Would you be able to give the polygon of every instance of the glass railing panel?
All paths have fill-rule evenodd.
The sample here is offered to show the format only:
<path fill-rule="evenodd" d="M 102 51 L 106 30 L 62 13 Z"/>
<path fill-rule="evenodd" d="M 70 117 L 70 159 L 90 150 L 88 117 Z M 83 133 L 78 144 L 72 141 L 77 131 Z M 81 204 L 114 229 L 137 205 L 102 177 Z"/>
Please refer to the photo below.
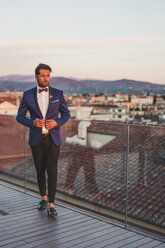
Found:
<path fill-rule="evenodd" d="M 99 121 L 91 121 L 85 131 L 85 127 L 89 123 L 71 120 L 62 128 L 64 138 L 65 135 L 65 140 L 61 148 L 58 169 L 58 191 L 86 202 L 112 210 L 118 213 L 125 214 L 125 171 L 127 143 L 126 144 L 127 136 L 127 125 L 120 123 L 114 123 Z"/>
<path fill-rule="evenodd" d="M 130 125 L 129 130 L 129 155 L 128 178 L 128 191 L 127 212 L 128 216 L 132 218 L 132 222 L 136 223 L 135 219 L 136 220 L 141 220 L 147 223 L 161 227 L 165 227 L 163 208 L 164 210 L 165 188 L 165 180 L 164 176 L 165 160 L 165 127 L 161 126 L 134 125 Z"/>
<path fill-rule="evenodd" d="M 24 162 L 25 156 L 24 158 L 25 152 L 24 154 L 25 138 L 24 140 L 25 134 L 25 128 L 16 122 L 15 116 L 4 115 L 0 115 L 0 178 L 6 181 L 13 182 L 11 183 L 19 184 L 21 179 L 21 183 L 23 186 L 24 182 Z M 19 172 L 21 169 L 21 173 Z"/>

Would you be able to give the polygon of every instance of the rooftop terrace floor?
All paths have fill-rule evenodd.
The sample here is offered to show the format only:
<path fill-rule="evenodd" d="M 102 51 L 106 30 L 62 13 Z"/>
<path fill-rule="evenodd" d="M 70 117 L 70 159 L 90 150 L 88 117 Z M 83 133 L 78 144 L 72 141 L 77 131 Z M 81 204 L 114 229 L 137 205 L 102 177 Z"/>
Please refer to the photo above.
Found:
<path fill-rule="evenodd" d="M 122 247 L 127 248 L 136 248 L 134 247 L 149 248 L 154 247 L 161 248 L 165 248 L 165 243 L 162 242 L 154 238 L 131 231 L 125 229 L 119 226 L 110 223 L 93 215 L 89 215 L 84 211 L 79 211 L 62 203 L 57 202 L 56 207 L 58 214 L 57 218 L 49 217 L 48 218 L 46 210 L 40 211 L 37 208 L 39 200 L 37 196 L 26 193 L 18 189 L 0 181 L 0 210 L 5 211 L 9 215 L 0 216 L 0 247 L 9 248 L 19 247 L 24 248 L 36 247 L 43 248 L 53 247 L 64 248 L 68 247 L 83 248 L 89 247 L 90 248 L 101 248 L 105 247 L 116 248 Z"/>

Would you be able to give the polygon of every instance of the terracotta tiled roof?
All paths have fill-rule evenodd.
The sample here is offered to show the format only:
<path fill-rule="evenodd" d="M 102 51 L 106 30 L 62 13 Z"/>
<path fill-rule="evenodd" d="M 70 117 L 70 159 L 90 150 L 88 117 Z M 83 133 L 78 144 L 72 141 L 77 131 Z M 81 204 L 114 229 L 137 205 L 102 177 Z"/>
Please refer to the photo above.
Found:
<path fill-rule="evenodd" d="M 96 149 L 89 146 L 83 146 L 75 144 L 68 144 L 64 142 L 61 148 L 58 169 L 58 190 L 65 193 L 81 199 L 120 213 L 125 213 L 125 201 L 126 197 L 125 190 L 126 176 L 127 148 L 127 124 L 106 122 L 92 121 L 90 126 L 88 127 L 88 131 L 110 133 L 117 137 L 99 149 Z M 146 126 L 130 124 L 129 129 L 130 130 L 129 137 L 128 190 L 128 215 L 161 226 L 165 226 L 163 211 L 163 206 L 165 182 L 163 176 L 165 160 L 165 127 L 157 126 Z M 62 127 L 63 138 L 77 134 L 78 120 L 70 120 L 67 124 Z M 36 181 L 35 171 L 32 158 L 29 156 L 26 160 L 26 177 L 31 181 Z M 13 167 L 6 168 L 6 172 L 23 177 L 23 157 L 22 160 L 13 163 Z M 19 142 L 14 142 L 15 145 L 22 144 L 23 130 L 21 126 L 15 123 L 15 133 L 20 132 L 19 137 Z M 0 130 L 1 138 L 12 140 L 7 135 L 7 131 L 4 135 Z M 13 153 L 12 146 L 7 146 L 7 141 L 5 144 L 8 153 Z M 0 123 L 9 123 L 4 118 Z M 6 130 L 9 130 L 9 126 L 6 125 Z M 18 151 L 18 146 L 15 150 Z"/>

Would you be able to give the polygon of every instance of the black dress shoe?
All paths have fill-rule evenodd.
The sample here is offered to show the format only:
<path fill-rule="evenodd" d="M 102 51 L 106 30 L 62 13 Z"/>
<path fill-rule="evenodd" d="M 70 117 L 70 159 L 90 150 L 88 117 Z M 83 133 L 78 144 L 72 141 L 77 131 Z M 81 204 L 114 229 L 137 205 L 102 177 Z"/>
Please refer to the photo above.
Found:
<path fill-rule="evenodd" d="M 49 217 L 50 216 L 57 216 L 57 213 L 54 207 L 48 207 L 47 212 Z"/>
<path fill-rule="evenodd" d="M 38 209 L 41 210 L 45 209 L 47 206 L 47 201 L 43 200 L 41 200 L 38 205 Z"/>

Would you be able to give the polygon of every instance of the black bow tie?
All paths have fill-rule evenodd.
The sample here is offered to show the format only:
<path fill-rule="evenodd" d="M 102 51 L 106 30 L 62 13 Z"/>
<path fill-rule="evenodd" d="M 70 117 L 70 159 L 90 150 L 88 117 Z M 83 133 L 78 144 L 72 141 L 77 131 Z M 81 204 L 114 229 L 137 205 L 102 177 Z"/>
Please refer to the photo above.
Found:
<path fill-rule="evenodd" d="M 48 88 L 40 89 L 39 87 L 39 93 L 43 92 L 43 91 L 47 92 L 48 90 Z"/>

